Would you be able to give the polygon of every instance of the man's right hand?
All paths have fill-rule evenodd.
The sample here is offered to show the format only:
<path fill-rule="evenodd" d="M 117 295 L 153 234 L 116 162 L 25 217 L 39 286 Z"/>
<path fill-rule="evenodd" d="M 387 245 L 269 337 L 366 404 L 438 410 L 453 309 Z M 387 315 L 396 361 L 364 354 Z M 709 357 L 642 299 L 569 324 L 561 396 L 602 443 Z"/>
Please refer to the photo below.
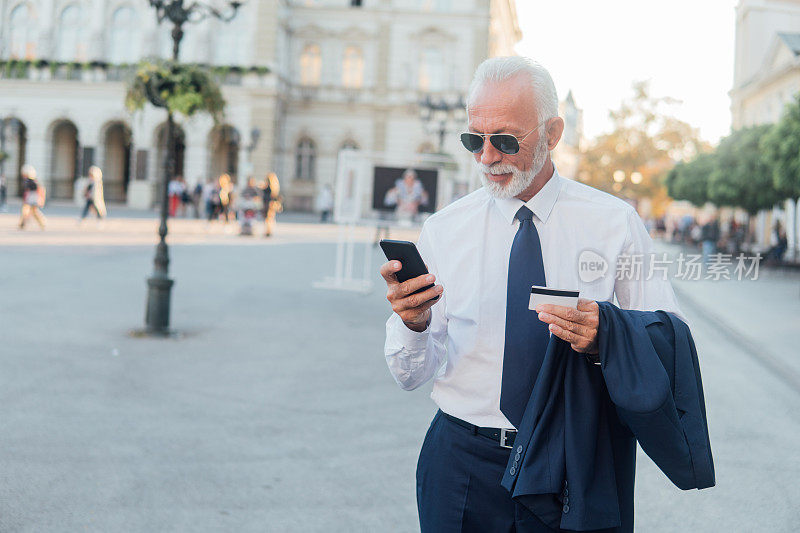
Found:
<path fill-rule="evenodd" d="M 434 282 L 436 278 L 431 274 L 426 274 L 401 283 L 397 279 L 396 274 L 403 267 L 399 261 L 389 261 L 380 267 L 380 272 L 388 286 L 387 299 L 390 303 L 394 312 L 398 314 L 408 328 L 418 332 L 424 331 L 427 327 L 430 316 L 430 308 L 439 300 L 430 300 L 442 294 L 443 288 L 440 284 L 417 294 L 411 293 Z"/>

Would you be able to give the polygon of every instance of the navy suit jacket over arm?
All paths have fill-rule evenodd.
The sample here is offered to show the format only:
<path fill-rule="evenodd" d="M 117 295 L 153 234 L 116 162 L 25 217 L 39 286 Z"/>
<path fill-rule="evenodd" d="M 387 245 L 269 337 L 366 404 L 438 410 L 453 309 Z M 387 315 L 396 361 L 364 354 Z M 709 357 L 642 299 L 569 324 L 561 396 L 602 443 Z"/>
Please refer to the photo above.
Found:
<path fill-rule="evenodd" d="M 715 483 L 702 386 L 696 349 L 688 326 L 672 314 L 662 311 L 622 310 L 608 302 L 598 302 L 601 311 L 598 338 L 600 365 L 591 364 L 560 338 L 551 336 L 543 364 L 525 411 L 502 482 L 513 498 L 526 506 L 551 528 L 581 531 L 604 530 L 618 532 L 633 531 L 633 495 L 636 441 L 672 482 L 681 489 L 712 487 Z"/>

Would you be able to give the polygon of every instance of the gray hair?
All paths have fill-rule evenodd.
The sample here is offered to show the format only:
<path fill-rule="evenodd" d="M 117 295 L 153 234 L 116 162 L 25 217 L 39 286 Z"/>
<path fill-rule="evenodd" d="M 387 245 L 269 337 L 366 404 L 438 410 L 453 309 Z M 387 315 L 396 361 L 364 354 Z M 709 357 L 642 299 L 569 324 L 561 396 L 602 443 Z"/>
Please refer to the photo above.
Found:
<path fill-rule="evenodd" d="M 540 121 L 547 120 L 558 116 L 558 101 L 556 89 L 552 79 L 547 69 L 537 62 L 527 57 L 514 56 L 490 58 L 482 62 L 477 68 L 470 86 L 467 99 L 467 109 L 469 109 L 475 94 L 486 82 L 493 82 L 497 83 L 507 81 L 521 75 L 529 77 L 530 87 L 535 97 Z"/>

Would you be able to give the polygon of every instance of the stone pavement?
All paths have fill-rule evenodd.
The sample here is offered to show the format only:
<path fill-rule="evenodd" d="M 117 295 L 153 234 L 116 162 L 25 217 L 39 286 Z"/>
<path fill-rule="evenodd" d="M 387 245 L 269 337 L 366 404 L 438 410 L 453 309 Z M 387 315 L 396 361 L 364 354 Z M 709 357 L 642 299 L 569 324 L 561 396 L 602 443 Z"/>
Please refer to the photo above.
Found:
<path fill-rule="evenodd" d="M 312 288 L 312 283 L 332 273 L 337 228 L 312 224 L 282 224 L 275 240 L 240 238 L 218 225 L 207 231 L 201 221 L 172 222 L 173 326 L 184 335 L 167 340 L 133 338 L 128 331 L 143 324 L 145 280 L 152 267 L 154 220 L 109 220 L 103 228 L 52 215 L 48 232 L 13 230 L 14 215 L 0 215 L 0 512 L 0 531 L 277 531 L 417 531 L 413 475 L 419 447 L 435 408 L 428 397 L 429 385 L 411 393 L 400 390 L 389 375 L 382 356 L 383 326 L 389 312 L 377 273 L 375 291 L 366 295 Z M 784 285 L 752 292 L 762 300 L 752 313 L 750 300 L 717 286 L 679 286 L 681 303 L 692 325 L 701 360 L 719 486 L 709 490 L 683 492 L 672 486 L 644 455 L 640 458 L 636 489 L 638 531 L 792 531 L 800 516 L 800 457 L 796 452 L 800 429 L 800 392 L 719 326 L 701 306 L 718 300 L 717 315 L 736 331 L 738 313 L 755 315 L 745 333 L 757 343 L 765 326 L 796 335 L 791 316 L 769 318 L 771 310 L 800 317 L 793 303 L 780 308 Z M 770 351 L 779 352 L 784 341 L 769 339 Z M 374 266 L 382 262 L 379 251 L 372 249 Z"/>

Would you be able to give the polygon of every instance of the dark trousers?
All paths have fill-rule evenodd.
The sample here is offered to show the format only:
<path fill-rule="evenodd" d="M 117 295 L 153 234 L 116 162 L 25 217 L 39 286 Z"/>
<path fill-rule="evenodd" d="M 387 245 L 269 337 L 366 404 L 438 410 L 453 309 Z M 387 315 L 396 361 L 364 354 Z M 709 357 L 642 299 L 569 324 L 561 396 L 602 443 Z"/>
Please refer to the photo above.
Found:
<path fill-rule="evenodd" d="M 420 454 L 417 467 L 417 499 L 421 533 L 471 532 L 480 533 L 550 533 L 555 531 L 545 525 L 523 505 L 515 503 L 508 492 L 500 484 L 511 450 L 500 447 L 498 442 L 483 436 L 474 434 L 469 430 L 450 421 L 439 411 L 434 418 L 426 435 Z"/>
<path fill-rule="evenodd" d="M 92 199 L 87 199 L 83 210 L 81 215 L 81 219 L 84 219 L 88 214 L 90 209 L 94 210 L 98 219 L 103 218 Z"/>

